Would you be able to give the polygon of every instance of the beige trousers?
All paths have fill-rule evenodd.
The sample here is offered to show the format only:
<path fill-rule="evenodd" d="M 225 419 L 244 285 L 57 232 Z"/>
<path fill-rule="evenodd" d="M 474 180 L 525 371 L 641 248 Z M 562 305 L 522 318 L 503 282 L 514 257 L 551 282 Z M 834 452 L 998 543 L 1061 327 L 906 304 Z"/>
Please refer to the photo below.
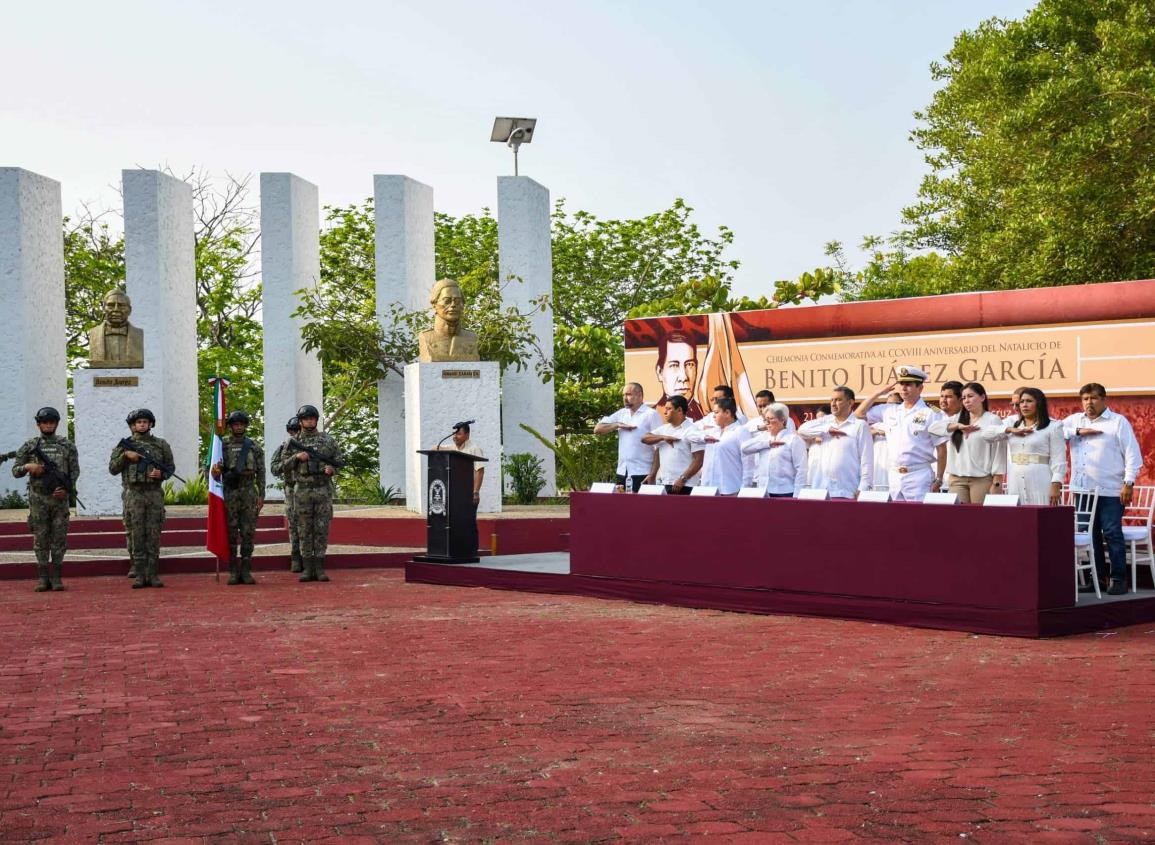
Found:
<path fill-rule="evenodd" d="M 989 475 L 978 477 L 952 476 L 950 477 L 949 492 L 957 493 L 959 503 L 965 503 L 982 504 L 991 487 L 993 476 Z"/>

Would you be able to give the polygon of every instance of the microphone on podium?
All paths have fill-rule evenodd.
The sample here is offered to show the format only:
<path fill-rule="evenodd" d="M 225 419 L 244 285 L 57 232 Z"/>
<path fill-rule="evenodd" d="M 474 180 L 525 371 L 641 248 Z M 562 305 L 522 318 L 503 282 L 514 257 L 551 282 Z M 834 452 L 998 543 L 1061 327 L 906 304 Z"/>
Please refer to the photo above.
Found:
<path fill-rule="evenodd" d="M 475 423 L 476 419 L 471 419 L 469 420 L 461 421 L 454 424 L 451 432 L 441 439 L 437 445 L 436 449 L 440 449 L 441 445 L 453 435 L 458 430 L 463 427 L 468 427 Z"/>

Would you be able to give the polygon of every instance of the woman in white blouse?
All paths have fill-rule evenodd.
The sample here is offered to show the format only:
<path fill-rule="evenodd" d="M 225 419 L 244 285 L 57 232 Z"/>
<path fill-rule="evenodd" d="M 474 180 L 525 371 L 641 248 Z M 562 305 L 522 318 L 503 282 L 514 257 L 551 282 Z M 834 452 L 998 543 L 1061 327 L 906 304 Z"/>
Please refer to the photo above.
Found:
<path fill-rule="evenodd" d="M 1019 504 L 1038 505 L 1059 505 L 1062 485 L 1067 470 L 1066 447 L 1062 425 L 1050 419 L 1045 394 L 1036 387 L 1023 388 L 1019 400 L 1018 414 L 1006 429 L 1008 440 L 1007 492 L 1019 496 Z"/>
<path fill-rule="evenodd" d="M 986 391 L 980 383 L 972 382 L 964 385 L 961 393 L 962 409 L 959 413 L 933 423 L 929 427 L 930 433 L 938 435 L 949 435 L 946 470 L 950 477 L 949 491 L 957 494 L 960 503 L 982 504 L 987 493 L 1001 493 L 1005 471 L 1005 459 L 1000 444 L 1006 437 L 1005 424 L 999 416 L 990 411 Z"/>
<path fill-rule="evenodd" d="M 755 473 L 756 485 L 766 485 L 767 495 L 771 497 L 795 497 L 806 485 L 808 463 L 805 443 L 797 434 L 786 429 L 786 421 L 789 416 L 789 407 L 780 403 L 772 403 L 763 411 L 766 424 L 766 432 L 757 434 L 742 444 L 742 453 L 747 454 L 758 454 L 758 463 Z"/>

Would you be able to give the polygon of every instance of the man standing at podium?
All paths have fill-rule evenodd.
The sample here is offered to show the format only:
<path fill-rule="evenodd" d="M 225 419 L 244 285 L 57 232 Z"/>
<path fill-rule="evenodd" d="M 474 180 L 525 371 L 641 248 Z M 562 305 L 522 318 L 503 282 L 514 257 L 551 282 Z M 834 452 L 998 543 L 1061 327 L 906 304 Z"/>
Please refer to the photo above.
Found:
<path fill-rule="evenodd" d="M 471 430 L 470 423 L 462 421 L 455 424 L 453 428 L 452 441 L 457 451 L 481 458 L 485 457 L 483 450 L 470 439 Z M 474 555 L 478 547 L 478 535 L 476 518 L 479 504 L 481 487 L 484 479 L 484 463 L 476 462 L 472 490 L 472 518 L 471 522 L 472 540 L 469 548 Z"/>

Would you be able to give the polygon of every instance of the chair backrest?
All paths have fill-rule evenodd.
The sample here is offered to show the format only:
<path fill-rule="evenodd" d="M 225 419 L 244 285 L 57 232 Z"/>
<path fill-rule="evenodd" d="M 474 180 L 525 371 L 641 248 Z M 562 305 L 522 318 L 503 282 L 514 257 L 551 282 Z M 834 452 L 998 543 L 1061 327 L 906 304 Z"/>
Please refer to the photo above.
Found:
<path fill-rule="evenodd" d="M 1074 533 L 1090 533 L 1093 526 L 1098 503 L 1099 493 L 1097 488 L 1093 491 L 1064 488 L 1063 493 L 1062 504 L 1074 508 Z"/>
<path fill-rule="evenodd" d="M 1132 503 L 1124 510 L 1122 521 L 1124 525 L 1137 526 L 1147 526 L 1150 530 L 1155 512 L 1155 486 L 1138 486 L 1133 489 Z"/>

